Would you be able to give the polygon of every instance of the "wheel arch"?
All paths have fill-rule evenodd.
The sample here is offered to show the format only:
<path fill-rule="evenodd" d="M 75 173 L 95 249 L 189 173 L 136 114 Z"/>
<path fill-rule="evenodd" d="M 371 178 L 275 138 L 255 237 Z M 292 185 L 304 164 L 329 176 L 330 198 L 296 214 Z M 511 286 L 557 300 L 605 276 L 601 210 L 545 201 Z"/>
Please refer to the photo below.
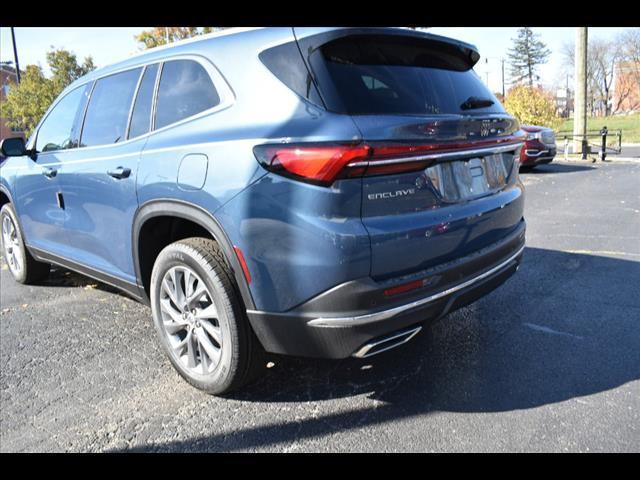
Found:
<path fill-rule="evenodd" d="M 174 217 L 192 222 L 208 232 L 213 239 L 219 244 L 234 276 L 241 297 L 247 309 L 254 309 L 255 305 L 241 266 L 233 248 L 232 244 L 222 227 L 211 213 L 196 205 L 184 201 L 173 199 L 160 199 L 149 201 L 140 206 L 134 218 L 132 233 L 132 249 L 136 279 L 139 288 L 145 302 L 149 304 L 149 298 L 145 290 L 140 254 L 140 237 L 144 226 L 151 220 L 158 217 Z"/>
<path fill-rule="evenodd" d="M 33 254 L 31 251 L 24 233 L 19 213 L 18 214 L 17 206 L 8 187 L 1 183 L 0 184 L 0 209 L 6 204 L 11 204 L 15 214 L 19 229 L 22 235 L 25 247 L 29 253 Z"/>
<path fill-rule="evenodd" d="M 4 204 L 9 203 L 15 205 L 12 198 L 11 193 L 10 193 L 8 188 L 6 188 L 1 182 L 0 185 L 0 209 Z"/>

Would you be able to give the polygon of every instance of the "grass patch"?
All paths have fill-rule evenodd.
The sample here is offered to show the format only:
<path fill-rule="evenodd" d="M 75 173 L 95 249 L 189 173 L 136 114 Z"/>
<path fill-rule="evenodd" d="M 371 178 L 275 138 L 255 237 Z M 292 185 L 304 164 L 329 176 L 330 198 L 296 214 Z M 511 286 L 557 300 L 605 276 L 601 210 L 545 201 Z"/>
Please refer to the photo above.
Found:
<path fill-rule="evenodd" d="M 622 130 L 622 143 L 640 143 L 640 114 L 635 114 L 631 115 L 625 115 L 605 117 L 587 117 L 587 130 L 599 130 L 606 125 L 609 130 Z M 560 124 L 557 131 L 567 131 L 571 132 L 573 129 L 573 119 L 569 119 Z"/>

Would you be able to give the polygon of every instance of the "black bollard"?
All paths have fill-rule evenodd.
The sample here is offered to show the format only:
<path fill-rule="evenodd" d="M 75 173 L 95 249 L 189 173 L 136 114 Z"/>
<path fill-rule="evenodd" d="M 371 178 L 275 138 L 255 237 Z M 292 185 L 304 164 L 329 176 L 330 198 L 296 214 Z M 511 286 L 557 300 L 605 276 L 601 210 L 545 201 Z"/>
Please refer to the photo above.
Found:
<path fill-rule="evenodd" d="M 605 162 L 606 156 L 606 139 L 608 131 L 606 126 L 602 126 L 604 127 L 601 130 L 602 140 L 601 151 L 600 153 L 601 161 Z"/>

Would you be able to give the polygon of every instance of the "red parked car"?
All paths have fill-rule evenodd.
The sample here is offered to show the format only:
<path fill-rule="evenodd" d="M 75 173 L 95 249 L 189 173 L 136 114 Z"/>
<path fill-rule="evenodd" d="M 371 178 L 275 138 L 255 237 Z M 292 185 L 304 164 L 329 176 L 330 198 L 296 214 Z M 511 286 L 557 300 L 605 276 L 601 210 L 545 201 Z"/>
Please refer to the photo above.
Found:
<path fill-rule="evenodd" d="M 521 125 L 521 129 L 528 134 L 520 155 L 520 161 L 521 167 L 531 169 L 538 165 L 550 163 L 554 158 L 556 154 L 556 142 L 554 130 L 546 127 L 527 125 Z"/>

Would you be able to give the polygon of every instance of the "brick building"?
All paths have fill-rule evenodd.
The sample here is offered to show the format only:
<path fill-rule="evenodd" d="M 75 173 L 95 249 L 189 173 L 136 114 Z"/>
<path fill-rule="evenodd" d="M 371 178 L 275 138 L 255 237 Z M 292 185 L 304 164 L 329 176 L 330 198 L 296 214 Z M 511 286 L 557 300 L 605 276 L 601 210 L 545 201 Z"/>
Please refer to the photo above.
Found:
<path fill-rule="evenodd" d="M 17 77 L 15 68 L 12 66 L 4 64 L 0 64 L 0 138 L 16 137 L 20 136 L 24 138 L 24 133 L 19 129 L 10 128 L 6 123 L 8 119 L 5 116 L 4 106 L 7 95 L 12 85 L 17 84 Z"/>
<path fill-rule="evenodd" d="M 637 62 L 623 62 L 616 65 L 614 80 L 614 88 L 612 100 L 613 107 L 620 113 L 625 113 L 640 112 L 640 64 Z"/>

